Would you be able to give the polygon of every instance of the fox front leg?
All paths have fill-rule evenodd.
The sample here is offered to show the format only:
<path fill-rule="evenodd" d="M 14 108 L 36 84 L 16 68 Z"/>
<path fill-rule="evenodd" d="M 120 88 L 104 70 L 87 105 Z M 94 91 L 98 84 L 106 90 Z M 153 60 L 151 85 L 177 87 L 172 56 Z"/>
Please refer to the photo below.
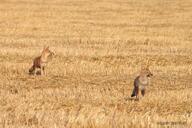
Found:
<path fill-rule="evenodd" d="M 145 94 L 145 89 L 142 89 L 141 92 L 142 96 L 146 95 Z"/>
<path fill-rule="evenodd" d="M 44 67 L 42 67 L 40 68 L 41 72 L 41 75 L 44 75 Z"/>
<path fill-rule="evenodd" d="M 41 69 L 42 75 L 46 75 L 45 69 L 44 65 Z"/>
<path fill-rule="evenodd" d="M 35 68 L 33 72 L 34 76 L 38 75 L 37 74 L 37 69 Z"/>

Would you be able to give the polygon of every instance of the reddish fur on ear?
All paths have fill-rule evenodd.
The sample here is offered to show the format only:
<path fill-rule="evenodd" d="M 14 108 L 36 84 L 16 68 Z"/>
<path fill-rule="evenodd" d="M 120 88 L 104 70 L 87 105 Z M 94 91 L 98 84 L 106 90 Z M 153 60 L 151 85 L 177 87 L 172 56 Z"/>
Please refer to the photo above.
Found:
<path fill-rule="evenodd" d="M 141 71 L 145 69 L 145 66 L 143 65 L 141 65 Z"/>
<path fill-rule="evenodd" d="M 44 46 L 44 50 L 50 49 L 49 48 L 49 46 Z"/>
<path fill-rule="evenodd" d="M 48 50 L 47 48 L 49 47 L 45 46 L 44 47 L 42 51 L 42 53 L 43 53 Z"/>
<path fill-rule="evenodd" d="M 45 52 L 49 51 L 49 46 L 48 46 L 42 51 Z"/>

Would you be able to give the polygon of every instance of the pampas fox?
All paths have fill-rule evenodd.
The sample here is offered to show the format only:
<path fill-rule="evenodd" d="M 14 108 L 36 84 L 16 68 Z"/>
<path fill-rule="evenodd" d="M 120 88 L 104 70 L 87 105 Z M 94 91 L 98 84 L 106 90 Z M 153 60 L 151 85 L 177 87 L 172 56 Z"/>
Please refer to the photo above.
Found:
<path fill-rule="evenodd" d="M 42 52 L 40 56 L 36 57 L 33 61 L 33 65 L 32 66 L 29 70 L 29 74 L 38 75 L 44 75 L 45 73 L 45 68 L 48 62 L 49 57 L 51 57 L 55 54 L 53 52 L 49 50 L 49 47 L 45 47 Z M 40 69 L 40 72 L 37 71 L 37 69 Z"/>
<path fill-rule="evenodd" d="M 146 95 L 145 94 L 145 89 L 146 87 L 149 83 L 149 77 L 153 76 L 153 75 L 149 69 L 149 66 L 145 67 L 147 68 L 143 68 L 142 66 L 141 70 L 140 75 L 135 78 L 134 83 L 134 87 L 131 97 L 137 96 L 136 97 L 137 101 L 139 98 L 138 99 L 139 91 L 140 89 L 141 91 L 142 96 Z"/>

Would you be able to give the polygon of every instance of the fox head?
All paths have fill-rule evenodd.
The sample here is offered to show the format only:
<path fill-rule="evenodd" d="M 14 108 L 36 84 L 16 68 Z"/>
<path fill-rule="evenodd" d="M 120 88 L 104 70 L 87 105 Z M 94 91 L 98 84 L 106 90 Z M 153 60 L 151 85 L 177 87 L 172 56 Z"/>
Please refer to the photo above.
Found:
<path fill-rule="evenodd" d="M 141 67 L 141 75 L 144 75 L 148 77 L 154 76 L 153 75 L 150 70 L 149 67 L 149 66 L 145 67 Z"/>
<path fill-rule="evenodd" d="M 49 47 L 50 46 L 48 46 L 44 48 L 42 54 L 44 57 L 51 57 L 56 54 L 50 50 Z"/>

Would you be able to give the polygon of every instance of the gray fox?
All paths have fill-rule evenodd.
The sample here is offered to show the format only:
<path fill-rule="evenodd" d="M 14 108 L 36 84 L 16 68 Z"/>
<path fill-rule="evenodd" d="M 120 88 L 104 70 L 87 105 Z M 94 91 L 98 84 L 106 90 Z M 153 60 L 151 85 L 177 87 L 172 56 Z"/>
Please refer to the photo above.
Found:
<path fill-rule="evenodd" d="M 142 67 L 141 70 L 140 75 L 135 78 L 134 83 L 134 88 L 132 92 L 131 97 L 137 96 L 136 97 L 136 99 L 140 99 L 138 98 L 139 92 L 140 89 L 141 91 L 142 96 L 146 95 L 145 94 L 145 89 L 146 87 L 149 83 L 149 77 L 153 76 L 153 75 L 149 69 L 149 66 L 148 66 L 145 68 Z"/>

